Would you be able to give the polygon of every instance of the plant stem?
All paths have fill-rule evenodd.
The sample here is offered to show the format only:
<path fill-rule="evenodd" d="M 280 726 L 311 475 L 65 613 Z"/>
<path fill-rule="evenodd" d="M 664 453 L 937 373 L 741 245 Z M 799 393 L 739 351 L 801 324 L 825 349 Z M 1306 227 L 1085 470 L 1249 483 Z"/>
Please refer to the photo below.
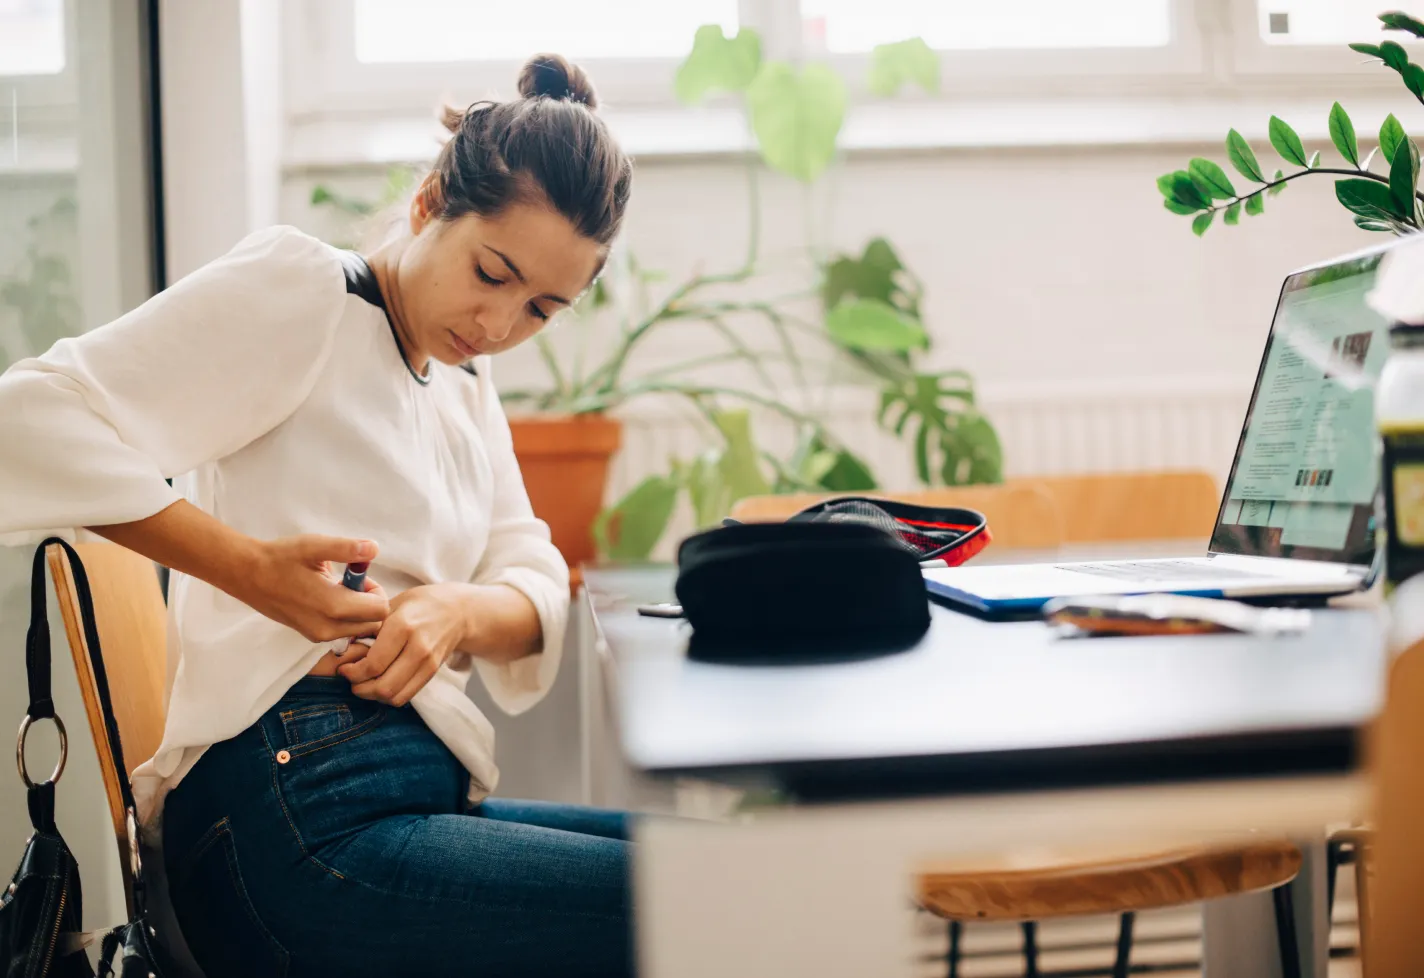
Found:
<path fill-rule="evenodd" d="M 547 334 L 540 332 L 534 337 L 537 350 L 546 367 L 549 371 L 555 384 L 555 391 L 560 397 L 565 395 L 570 391 Z"/>
<path fill-rule="evenodd" d="M 1235 204 L 1244 202 L 1273 188 L 1304 176 L 1316 174 L 1332 174 L 1342 176 L 1368 179 L 1387 185 L 1391 184 L 1389 178 L 1363 169 L 1352 169 L 1319 167 L 1302 170 L 1265 183 L 1259 188 L 1248 194 L 1237 196 L 1219 203 L 1213 202 L 1205 211 L 1212 212 L 1225 209 Z M 1424 192 L 1415 191 L 1415 198 L 1420 201 L 1424 201 Z"/>

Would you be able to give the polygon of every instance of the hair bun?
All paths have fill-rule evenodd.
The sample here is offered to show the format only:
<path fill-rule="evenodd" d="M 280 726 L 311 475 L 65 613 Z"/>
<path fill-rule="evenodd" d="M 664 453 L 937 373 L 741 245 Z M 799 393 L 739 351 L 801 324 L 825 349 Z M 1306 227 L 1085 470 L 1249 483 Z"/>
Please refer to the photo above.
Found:
<path fill-rule="evenodd" d="M 583 70 L 558 54 L 537 54 L 528 60 L 521 70 L 518 79 L 518 91 L 525 99 L 545 96 L 553 99 L 580 102 L 595 110 L 598 104 L 596 93 L 590 80 Z"/>

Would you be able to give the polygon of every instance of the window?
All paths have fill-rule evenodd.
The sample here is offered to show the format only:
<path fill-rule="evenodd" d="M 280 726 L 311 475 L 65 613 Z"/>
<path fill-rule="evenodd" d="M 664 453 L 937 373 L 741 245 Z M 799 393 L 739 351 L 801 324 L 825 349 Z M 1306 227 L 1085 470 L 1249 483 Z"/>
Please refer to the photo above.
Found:
<path fill-rule="evenodd" d="M 936 50 L 1158 47 L 1171 43 L 1171 0 L 1083 0 L 1072 4 L 1063 0 L 1019 0 L 1012 4 L 963 0 L 801 0 L 801 11 L 804 40 L 809 49 L 843 53 L 866 52 L 878 44 L 919 36 Z"/>
<path fill-rule="evenodd" d="M 65 38 L 62 0 L 0 0 L 0 76 L 59 74 L 65 67 Z"/>
<path fill-rule="evenodd" d="M 1389 6 L 1376 0 L 1257 0 L 1260 37 L 1265 43 L 1275 45 L 1342 45 L 1350 42 L 1374 40 L 1380 33 L 1379 12 Z"/>
<path fill-rule="evenodd" d="M 355 54 L 361 63 L 394 63 L 473 61 L 520 61 L 539 51 L 552 51 L 577 59 L 606 59 L 679 58 L 684 54 L 698 25 L 719 23 L 728 34 L 737 31 L 737 0 L 527 0 L 523 3 L 462 0 L 355 0 Z"/>

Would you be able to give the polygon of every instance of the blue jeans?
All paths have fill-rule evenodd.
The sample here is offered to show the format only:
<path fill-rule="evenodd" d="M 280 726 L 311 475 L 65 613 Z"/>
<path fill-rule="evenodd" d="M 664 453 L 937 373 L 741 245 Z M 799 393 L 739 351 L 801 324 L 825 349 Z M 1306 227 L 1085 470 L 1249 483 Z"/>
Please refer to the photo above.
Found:
<path fill-rule="evenodd" d="M 164 850 L 172 902 L 185 937 L 208 978 L 296 975 L 386 976 L 625 976 L 633 973 L 626 815 L 554 805 L 490 800 L 471 810 L 466 804 L 467 773 L 410 707 L 399 709 L 356 698 L 343 678 L 303 678 L 253 726 L 229 741 L 212 746 L 165 801 Z"/>

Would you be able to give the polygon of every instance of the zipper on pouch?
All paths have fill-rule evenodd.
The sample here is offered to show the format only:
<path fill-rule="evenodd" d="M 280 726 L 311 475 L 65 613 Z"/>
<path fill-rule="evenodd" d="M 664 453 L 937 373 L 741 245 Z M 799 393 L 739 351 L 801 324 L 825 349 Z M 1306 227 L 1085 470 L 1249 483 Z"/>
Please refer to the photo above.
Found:
<path fill-rule="evenodd" d="M 50 937 L 47 951 L 42 963 L 38 978 L 45 978 L 49 973 L 62 926 L 67 897 L 68 868 L 67 866 L 61 879 L 61 887 L 53 932 Z"/>

